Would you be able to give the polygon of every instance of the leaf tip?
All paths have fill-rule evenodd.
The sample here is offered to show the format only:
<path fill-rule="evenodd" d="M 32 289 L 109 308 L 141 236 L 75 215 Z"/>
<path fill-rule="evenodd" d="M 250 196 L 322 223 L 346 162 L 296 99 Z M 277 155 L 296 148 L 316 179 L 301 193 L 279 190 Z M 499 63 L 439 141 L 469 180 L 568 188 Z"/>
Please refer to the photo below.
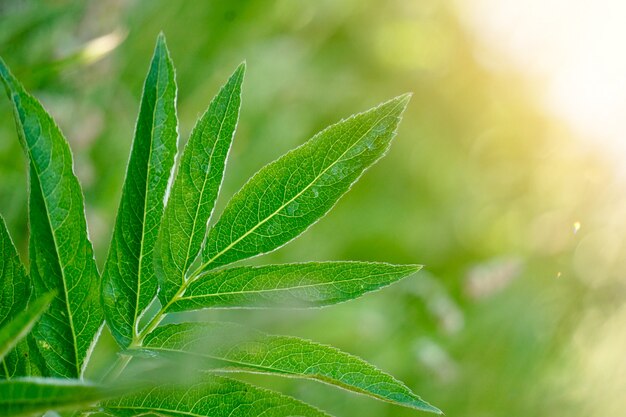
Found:
<path fill-rule="evenodd" d="M 436 414 L 445 416 L 445 413 L 441 410 L 436 407 L 432 406 L 433 405 L 428 404 L 428 408 L 425 411 L 431 412 Z"/>
<path fill-rule="evenodd" d="M 157 37 L 157 38 L 154 55 L 157 56 L 157 54 L 163 53 L 167 56 L 169 56 L 169 52 L 167 46 L 166 38 L 164 32 L 160 31 Z"/>
<path fill-rule="evenodd" d="M 423 269 L 424 265 L 416 264 L 407 264 L 405 266 L 409 274 L 412 274 L 417 272 Z"/>
<path fill-rule="evenodd" d="M 445 415 L 442 410 L 432 405 L 418 397 L 417 397 L 415 401 L 412 402 L 411 406 L 416 409 L 427 412 L 429 412 L 440 415 Z"/>
<path fill-rule="evenodd" d="M 408 92 L 398 96 L 393 100 L 396 100 L 404 106 L 402 107 L 406 107 L 411 99 L 413 95 L 413 93 L 412 92 Z"/>
<path fill-rule="evenodd" d="M 1 56 L 0 59 L 0 77 L 1 75 L 4 79 L 5 73 L 9 72 L 6 64 L 2 58 Z"/>
<path fill-rule="evenodd" d="M 237 67 L 234 73 L 235 76 L 239 77 L 243 77 L 244 73 L 245 74 L 247 66 L 247 64 L 246 60 L 243 60 Z"/>
<path fill-rule="evenodd" d="M 371 110 L 376 110 L 378 111 L 383 110 L 391 112 L 396 117 L 400 118 L 404 112 L 411 98 L 413 93 L 409 92 L 397 96 L 386 101 L 382 103 L 378 106 Z"/>
<path fill-rule="evenodd" d="M 9 68 L 1 57 L 0 58 L 0 78 L 7 89 L 7 92 L 13 88 L 13 87 L 14 78 Z"/>

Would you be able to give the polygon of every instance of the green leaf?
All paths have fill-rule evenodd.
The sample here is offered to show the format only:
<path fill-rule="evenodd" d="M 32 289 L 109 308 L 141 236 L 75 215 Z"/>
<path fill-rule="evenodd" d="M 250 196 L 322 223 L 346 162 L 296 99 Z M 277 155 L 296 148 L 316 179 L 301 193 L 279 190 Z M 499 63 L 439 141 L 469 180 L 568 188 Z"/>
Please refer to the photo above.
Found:
<path fill-rule="evenodd" d="M 32 332 L 27 335 L 25 339 L 19 342 L 15 348 L 6 356 L 4 361 L 0 366 L 0 379 L 4 378 L 9 379 L 16 377 L 31 376 L 46 376 L 48 373 L 45 361 L 40 353 L 35 341 Z"/>
<path fill-rule="evenodd" d="M 102 314 L 98 294 L 99 280 L 91 243 L 88 238 L 81 187 L 73 171 L 72 155 L 68 143 L 50 116 L 36 99 L 28 94 L 0 59 L 0 77 L 13 104 L 18 134 L 30 160 L 30 197 L 29 206 L 30 228 L 30 274 L 37 298 L 53 290 L 58 294 L 47 311 L 34 329 L 34 335 L 49 369 L 53 375 L 71 378 L 81 375 L 95 337 L 102 324 Z"/>
<path fill-rule="evenodd" d="M 275 265 L 256 267 L 246 266 L 207 272 L 190 284 L 183 296 L 173 303 L 168 310 L 172 312 L 210 308 L 247 307 L 320 307 L 350 300 L 393 283 L 418 271 L 422 267 L 415 265 L 394 265 L 383 263 L 359 262 L 312 262 L 306 263 Z"/>
<path fill-rule="evenodd" d="M 0 381 L 0 417 L 9 417 L 29 416 L 35 414 L 40 415 L 49 410 L 77 409 L 91 405 L 98 401 L 115 395 L 118 391 L 76 380 L 45 378 L 17 378 L 9 381 Z"/>
<path fill-rule="evenodd" d="M 204 358 L 204 362 L 195 366 L 203 365 L 213 369 L 282 375 L 316 380 L 392 403 L 425 411 L 441 413 L 438 409 L 425 402 L 402 383 L 363 360 L 332 347 L 294 337 L 269 335 L 230 323 L 183 323 L 159 327 L 147 337 L 143 346 L 148 352 L 177 356 L 191 354 L 193 359 Z"/>
<path fill-rule="evenodd" d="M 408 94 L 393 99 L 373 109 L 351 117 L 327 128 L 299 147 L 261 169 L 229 202 L 219 220 L 209 232 L 203 254 L 204 268 L 208 269 L 234 262 L 274 250 L 295 238 L 328 212 L 338 200 L 362 174 L 365 170 L 385 154 L 394 135 L 402 114 L 410 98 Z"/>
<path fill-rule="evenodd" d="M 19 313 L 10 321 L 0 329 L 0 360 L 3 360 L 6 355 L 30 332 L 35 323 L 39 320 L 41 316 L 48 308 L 52 299 L 57 295 L 54 293 L 49 293 L 30 304 L 27 309 Z"/>
<path fill-rule="evenodd" d="M 4 219 L 0 215 L 0 328 L 4 325 L 19 312 L 24 310 L 30 297 L 30 289 L 25 269 L 21 261 L 7 229 Z"/>
<path fill-rule="evenodd" d="M 116 341 L 123 347 L 129 346 L 139 331 L 138 326 L 141 315 L 156 296 L 158 283 L 154 268 L 155 246 L 163 213 L 164 200 L 177 149 L 176 82 L 174 68 L 167 49 L 164 36 L 160 35 L 158 39 L 145 83 L 132 148 L 116 222 L 108 255 L 103 274 L 102 296 L 106 320 Z"/>
<path fill-rule="evenodd" d="M 0 215 L 0 329 L 25 309 L 31 293 L 30 282 L 27 277 L 26 272 L 8 232 L 4 219 Z M 4 360 L 0 359 L 0 377 L 8 378 L 29 373 L 28 368 L 29 361 L 24 358 L 24 353 L 28 353 L 28 341 L 22 341 Z"/>
<path fill-rule="evenodd" d="M 177 173 L 164 214 L 157 245 L 160 255 L 157 264 L 157 271 L 161 284 L 159 295 L 162 304 L 167 304 L 184 284 L 187 271 L 198 255 L 206 233 L 207 224 L 213 210 L 223 178 L 223 174 L 237 123 L 241 100 L 241 87 L 245 71 L 245 64 L 241 64 L 213 100 L 204 114 L 198 121 L 182 154 Z"/>
<path fill-rule="evenodd" d="M 200 416 L 221 417 L 251 417 L 255 416 L 272 417 L 294 416 L 307 417 L 329 417 L 327 414 L 293 398 L 232 379 L 213 375 L 207 376 L 205 380 L 184 386 L 178 386 L 170 384 L 160 386 L 138 393 L 125 396 L 121 398 L 104 402 L 101 406 L 105 412 L 110 412 L 119 417 L 130 417 L 140 415 L 156 415 L 176 417 Z"/>

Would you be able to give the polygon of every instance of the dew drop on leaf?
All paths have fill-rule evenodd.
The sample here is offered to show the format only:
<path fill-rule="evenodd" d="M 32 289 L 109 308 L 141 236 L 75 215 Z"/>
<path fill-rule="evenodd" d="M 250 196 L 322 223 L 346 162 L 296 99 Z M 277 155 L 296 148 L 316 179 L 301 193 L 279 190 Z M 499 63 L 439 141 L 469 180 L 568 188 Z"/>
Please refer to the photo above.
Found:
<path fill-rule="evenodd" d="M 286 211 L 289 216 L 293 216 L 297 210 L 299 206 L 299 203 L 296 201 L 291 202 L 286 208 Z"/>

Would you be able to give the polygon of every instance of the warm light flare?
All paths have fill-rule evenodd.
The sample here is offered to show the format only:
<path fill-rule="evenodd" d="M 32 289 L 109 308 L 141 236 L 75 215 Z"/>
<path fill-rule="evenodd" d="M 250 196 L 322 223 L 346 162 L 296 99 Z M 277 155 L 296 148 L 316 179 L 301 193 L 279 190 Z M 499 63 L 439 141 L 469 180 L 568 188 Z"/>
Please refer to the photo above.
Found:
<path fill-rule="evenodd" d="M 479 0 L 470 2 L 457 2 L 461 17 L 476 37 L 491 66 L 511 66 L 533 80 L 540 99 L 548 111 L 565 122 L 579 135 L 599 145 L 619 160 L 626 155 L 626 58 L 626 51 L 623 47 L 623 41 L 626 37 L 626 3 L 618 0 L 583 1 L 553 0 L 530 0 L 523 2 L 511 0 Z"/>

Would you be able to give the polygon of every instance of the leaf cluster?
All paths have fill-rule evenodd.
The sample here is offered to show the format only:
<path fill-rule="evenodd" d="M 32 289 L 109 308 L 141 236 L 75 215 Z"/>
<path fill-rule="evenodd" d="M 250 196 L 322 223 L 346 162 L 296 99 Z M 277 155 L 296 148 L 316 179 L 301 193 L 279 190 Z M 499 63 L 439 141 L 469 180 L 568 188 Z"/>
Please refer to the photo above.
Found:
<path fill-rule="evenodd" d="M 232 264 L 276 250 L 297 237 L 327 213 L 358 178 L 388 150 L 410 96 L 402 95 L 330 126 L 299 147 L 259 170 L 230 200 L 218 220 L 212 217 L 239 117 L 245 63 L 237 67 L 198 120 L 180 156 L 178 152 L 177 88 L 174 67 L 163 36 L 159 35 L 144 86 L 129 162 L 109 251 L 102 274 L 98 271 L 87 231 L 82 190 L 73 170 L 72 154 L 65 137 L 41 104 L 19 83 L 0 59 L 0 76 L 13 107 L 19 139 L 29 160 L 29 271 L 23 266 L 2 219 L 0 234 L 0 416 L 38 415 L 48 410 L 73 410 L 87 414 L 97 411 L 114 416 L 156 415 L 179 416 L 326 416 L 324 412 L 293 398 L 232 378 L 232 372 L 258 373 L 316 380 L 394 404 L 439 413 L 399 381 L 361 359 L 332 347 L 295 337 L 270 335 L 233 323 L 197 322 L 163 325 L 162 321 L 172 313 L 215 308 L 299 308 L 322 307 L 351 300 L 415 273 L 420 266 L 365 262 L 309 262 L 255 267 Z M 85 372 L 103 326 L 107 327 L 119 345 L 119 356 L 102 381 L 86 381 Z M 144 377 L 129 383 L 127 365 L 133 361 L 174 365 L 185 370 L 184 378 Z"/>

